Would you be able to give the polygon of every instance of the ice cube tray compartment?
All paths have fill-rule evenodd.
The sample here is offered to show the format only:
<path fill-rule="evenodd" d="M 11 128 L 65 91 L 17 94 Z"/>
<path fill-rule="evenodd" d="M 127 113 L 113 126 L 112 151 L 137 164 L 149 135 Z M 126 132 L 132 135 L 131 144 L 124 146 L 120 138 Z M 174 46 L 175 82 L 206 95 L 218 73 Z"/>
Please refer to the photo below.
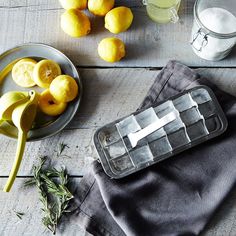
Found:
<path fill-rule="evenodd" d="M 168 114 L 174 110 L 176 110 L 176 109 L 172 101 L 169 100 L 153 108 L 158 117 L 161 118 Z"/>
<path fill-rule="evenodd" d="M 167 158 L 198 144 L 208 139 L 216 136 L 223 132 L 227 126 L 227 122 L 221 109 L 213 93 L 205 87 L 199 87 L 187 91 L 182 94 L 153 107 L 134 113 L 127 117 L 107 125 L 100 129 L 95 136 L 96 146 L 103 166 L 107 174 L 114 178 L 121 178 L 145 167 Z M 127 134 L 137 132 L 173 111 L 177 111 L 179 114 L 175 120 L 142 139 L 138 143 L 136 147 L 132 148 Z"/>
<path fill-rule="evenodd" d="M 215 114 L 215 106 L 213 102 L 214 101 L 208 101 L 208 102 L 201 104 L 198 105 L 199 112 L 202 114 L 205 119 Z"/>
<path fill-rule="evenodd" d="M 157 115 L 152 107 L 136 115 L 135 117 L 138 123 L 142 129 L 146 127 L 154 122 L 158 120 L 158 119 Z M 145 139 L 147 143 L 152 142 L 152 141 L 157 139 L 165 135 L 166 135 L 166 133 L 163 128 L 160 128 L 160 129 L 147 136 Z"/>
<path fill-rule="evenodd" d="M 131 157 L 132 161 L 136 167 L 138 167 L 149 162 L 153 161 L 153 155 L 150 149 L 149 145 L 145 145 L 145 146 L 138 147 L 130 151 L 129 153 Z"/>
<path fill-rule="evenodd" d="M 189 109 L 180 113 L 180 116 L 182 121 L 185 125 L 186 126 L 192 125 L 193 124 L 199 121 L 199 120 L 203 120 L 204 118 L 199 111 L 200 110 L 196 107 L 193 107 Z"/>
<path fill-rule="evenodd" d="M 191 141 L 188 135 L 185 127 L 183 128 L 182 128 L 175 132 L 170 134 L 169 136 L 168 134 L 168 138 L 170 145 L 174 151 L 179 148 L 186 145 L 189 145 Z"/>
<path fill-rule="evenodd" d="M 188 135 L 191 141 L 196 141 L 194 140 L 199 139 L 203 137 L 208 135 L 209 133 L 209 132 L 205 124 L 205 121 L 203 120 L 199 120 L 199 121 L 186 128 L 187 132 Z"/>
<path fill-rule="evenodd" d="M 122 156 L 121 156 L 117 158 L 112 159 L 109 161 L 109 165 L 111 169 L 114 174 L 118 174 L 130 171 L 130 170 L 134 169 L 134 166 L 132 161 L 129 155 L 127 154 Z"/>
<path fill-rule="evenodd" d="M 155 160 L 158 159 L 162 158 L 164 154 L 165 155 L 169 153 L 170 155 L 172 151 L 173 150 L 170 144 L 169 140 L 167 136 L 165 136 L 161 138 L 154 141 L 149 144 L 150 149 L 153 155 Z"/>
<path fill-rule="evenodd" d="M 106 146 L 105 147 L 106 152 L 108 153 L 109 159 L 115 158 L 123 155 L 126 153 L 126 149 L 124 144 L 122 140 L 120 140 L 110 145 Z"/>
<path fill-rule="evenodd" d="M 99 139 L 103 146 L 107 146 L 112 144 L 116 142 L 121 139 L 120 135 L 116 127 L 115 126 L 111 126 L 113 127 L 106 128 L 101 132 L 99 132 L 98 137 L 99 135 Z"/>
<path fill-rule="evenodd" d="M 190 93 L 193 100 L 198 104 L 202 104 L 212 100 L 212 99 L 209 93 L 206 89 L 202 88 L 199 88 L 201 89 L 191 91 Z"/>
<path fill-rule="evenodd" d="M 132 116 L 129 116 L 123 120 L 116 124 L 117 129 L 121 137 L 125 137 L 126 136 L 130 133 L 135 132 L 141 129 L 141 128 L 136 119 L 134 115 L 130 115 Z"/>
<path fill-rule="evenodd" d="M 191 94 L 189 93 L 185 94 L 184 95 L 173 100 L 173 103 L 176 109 L 180 112 L 182 112 L 189 109 L 193 107 L 197 107 L 198 105 L 192 98 Z"/>

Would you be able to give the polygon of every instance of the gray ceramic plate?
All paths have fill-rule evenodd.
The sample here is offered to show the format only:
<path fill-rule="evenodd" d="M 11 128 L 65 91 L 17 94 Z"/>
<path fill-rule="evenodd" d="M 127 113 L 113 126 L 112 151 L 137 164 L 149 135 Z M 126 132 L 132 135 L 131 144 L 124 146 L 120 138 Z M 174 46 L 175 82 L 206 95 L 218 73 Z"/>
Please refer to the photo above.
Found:
<path fill-rule="evenodd" d="M 63 53 L 56 49 L 50 46 L 44 44 L 32 43 L 20 45 L 7 51 L 0 55 L 0 71 L 6 67 L 10 63 L 14 60 L 21 58 L 29 57 L 34 59 L 38 61 L 42 59 L 50 59 L 56 61 L 60 65 L 63 74 L 67 74 L 73 77 L 76 81 L 79 87 L 79 96 L 73 101 L 69 103 L 65 112 L 57 117 L 53 117 L 47 116 L 43 114 L 39 111 L 36 118 L 34 126 L 29 133 L 27 141 L 33 141 L 38 140 L 54 135 L 63 129 L 71 120 L 74 116 L 79 106 L 81 100 L 82 92 L 82 85 L 81 80 L 76 68 L 70 60 Z M 33 89 L 39 92 L 43 91 L 37 86 L 27 89 L 20 87 L 12 81 L 11 73 L 9 73 L 7 77 L 1 82 L 0 87 L 0 93 L 1 95 L 8 91 L 25 91 Z M 14 125 L 9 122 L 5 122 L 0 129 L 0 133 L 12 137 L 17 138 L 17 130 Z"/>

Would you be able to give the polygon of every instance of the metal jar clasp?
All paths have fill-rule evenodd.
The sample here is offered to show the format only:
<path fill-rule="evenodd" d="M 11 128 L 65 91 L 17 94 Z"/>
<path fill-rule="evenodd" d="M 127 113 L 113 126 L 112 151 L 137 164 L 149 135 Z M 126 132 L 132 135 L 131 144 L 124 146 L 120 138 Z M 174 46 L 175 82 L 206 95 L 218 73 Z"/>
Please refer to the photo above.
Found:
<path fill-rule="evenodd" d="M 204 32 L 202 28 L 200 28 L 194 35 L 193 33 L 193 38 L 191 42 L 190 42 L 194 49 L 195 49 L 200 52 L 208 43 L 208 34 Z M 196 42 L 199 42 L 201 39 L 201 43 L 198 43 L 196 46 Z"/>

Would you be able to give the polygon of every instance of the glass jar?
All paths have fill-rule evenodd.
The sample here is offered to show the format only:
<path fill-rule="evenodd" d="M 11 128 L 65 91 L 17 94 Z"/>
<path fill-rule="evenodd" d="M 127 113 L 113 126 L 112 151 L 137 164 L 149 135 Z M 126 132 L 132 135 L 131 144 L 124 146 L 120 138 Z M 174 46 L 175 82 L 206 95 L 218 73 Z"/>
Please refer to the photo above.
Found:
<path fill-rule="evenodd" d="M 194 19 L 191 37 L 191 44 L 194 52 L 200 57 L 204 59 L 209 60 L 215 61 L 220 60 L 226 57 L 230 52 L 236 43 L 236 0 L 229 0 L 225 1 L 219 0 L 196 0 L 194 7 Z"/>
<path fill-rule="evenodd" d="M 179 19 L 178 14 L 177 14 L 181 0 L 143 0 L 143 4 L 146 5 L 146 8 L 148 16 L 154 21 L 158 23 L 170 23 L 168 22 L 176 23 Z"/>

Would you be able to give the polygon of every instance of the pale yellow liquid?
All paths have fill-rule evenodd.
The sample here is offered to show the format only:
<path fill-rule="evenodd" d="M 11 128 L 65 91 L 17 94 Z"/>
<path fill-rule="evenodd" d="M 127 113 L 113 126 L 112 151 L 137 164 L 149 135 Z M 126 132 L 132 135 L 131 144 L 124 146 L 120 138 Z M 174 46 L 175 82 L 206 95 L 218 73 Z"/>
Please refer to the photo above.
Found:
<path fill-rule="evenodd" d="M 152 20 L 158 23 L 167 23 L 171 21 L 171 16 L 170 8 L 175 8 L 177 12 L 180 4 L 180 0 L 149 0 L 147 1 L 148 3 L 146 8 L 149 16 Z"/>

